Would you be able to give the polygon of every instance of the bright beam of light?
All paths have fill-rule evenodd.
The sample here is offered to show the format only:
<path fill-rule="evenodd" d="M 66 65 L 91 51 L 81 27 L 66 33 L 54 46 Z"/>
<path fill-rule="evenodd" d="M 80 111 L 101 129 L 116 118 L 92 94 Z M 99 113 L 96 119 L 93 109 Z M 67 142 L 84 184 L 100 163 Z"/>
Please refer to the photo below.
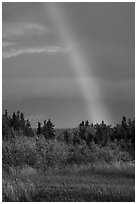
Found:
<path fill-rule="evenodd" d="M 47 7 L 47 3 L 46 5 L 46 10 L 47 8 L 49 9 L 45 11 L 50 13 L 49 14 L 51 18 L 52 18 L 59 32 L 60 36 L 67 47 L 71 47 L 69 54 L 71 64 L 77 80 L 79 84 L 88 109 L 89 116 L 89 120 L 95 123 L 97 122 L 101 122 L 102 119 L 106 122 L 110 122 L 111 120 L 101 96 L 100 89 L 96 80 L 93 75 L 93 71 L 94 65 L 91 65 L 91 62 L 89 63 L 85 56 L 82 52 L 82 50 L 80 46 L 72 34 L 71 30 L 68 23 L 65 18 L 65 16 L 62 11 L 57 4 L 58 3 L 49 3 Z"/>

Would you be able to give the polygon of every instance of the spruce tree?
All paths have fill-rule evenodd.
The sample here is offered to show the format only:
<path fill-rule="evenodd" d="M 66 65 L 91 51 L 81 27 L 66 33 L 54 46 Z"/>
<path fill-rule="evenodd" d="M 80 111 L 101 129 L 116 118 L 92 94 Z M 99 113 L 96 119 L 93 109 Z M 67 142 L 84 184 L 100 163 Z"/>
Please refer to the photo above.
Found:
<path fill-rule="evenodd" d="M 25 128 L 25 118 L 23 113 L 21 111 L 20 116 L 20 125 L 22 130 L 26 129 Z"/>
<path fill-rule="evenodd" d="M 15 112 L 13 112 L 12 119 L 12 124 L 14 131 L 19 131 L 19 121 L 17 116 Z"/>
<path fill-rule="evenodd" d="M 33 137 L 34 135 L 34 133 L 31 127 L 30 121 L 27 119 L 25 128 L 24 132 L 24 136 L 25 135 L 29 137 Z"/>
<path fill-rule="evenodd" d="M 44 126 L 42 128 L 42 133 L 45 138 L 46 138 L 47 128 L 46 119 L 44 122 Z"/>
<path fill-rule="evenodd" d="M 54 130 L 54 126 L 51 121 L 50 119 L 48 120 L 46 126 L 47 124 L 46 133 L 46 139 L 53 139 L 55 136 Z"/>
<path fill-rule="evenodd" d="M 41 124 L 42 123 L 38 122 L 37 135 L 43 134 L 42 133 L 42 131 Z"/>

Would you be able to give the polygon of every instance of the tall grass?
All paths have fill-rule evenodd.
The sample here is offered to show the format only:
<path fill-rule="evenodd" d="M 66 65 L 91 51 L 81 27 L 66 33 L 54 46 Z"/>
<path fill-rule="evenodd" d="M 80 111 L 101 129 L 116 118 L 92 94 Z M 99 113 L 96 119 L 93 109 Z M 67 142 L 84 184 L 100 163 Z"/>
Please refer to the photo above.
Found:
<path fill-rule="evenodd" d="M 52 171 L 52 172 L 44 174 L 39 174 L 39 171 L 35 174 L 31 174 L 28 166 L 28 174 L 19 174 L 12 176 L 3 176 L 3 201 L 17 202 L 34 201 L 58 202 L 59 201 L 89 201 L 87 202 L 96 201 L 106 202 L 108 201 L 112 202 L 117 201 L 134 201 L 135 197 L 135 191 L 133 183 L 133 179 L 130 181 L 128 177 L 124 177 L 123 173 L 121 177 L 117 177 L 119 172 L 112 171 L 113 166 L 109 167 L 109 172 L 113 173 L 110 178 L 106 173 L 106 169 L 108 171 L 108 167 L 104 166 L 104 168 L 98 166 L 94 167 L 94 172 L 92 167 L 80 167 L 76 166 L 72 168 L 72 171 L 68 171 L 64 174 L 61 172 Z M 105 175 L 97 175 L 94 173 L 105 173 Z M 27 166 L 26 169 L 27 172 Z"/>
<path fill-rule="evenodd" d="M 22 180 L 23 179 L 17 179 L 19 178 L 12 180 L 8 180 L 4 178 L 3 178 L 2 182 L 3 186 L 3 201 L 17 202 L 18 201 L 31 201 L 31 199 L 35 193 L 35 187 L 33 183 L 32 183 L 30 179 L 26 179 L 24 183 Z"/>

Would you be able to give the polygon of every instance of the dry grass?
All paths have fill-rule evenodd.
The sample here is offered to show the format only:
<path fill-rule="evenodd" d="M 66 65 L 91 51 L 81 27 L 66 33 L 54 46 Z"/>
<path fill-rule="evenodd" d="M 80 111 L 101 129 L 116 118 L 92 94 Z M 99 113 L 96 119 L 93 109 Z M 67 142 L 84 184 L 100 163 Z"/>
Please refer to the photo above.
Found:
<path fill-rule="evenodd" d="M 18 167 L 13 167 L 15 166 L 9 167 L 9 174 L 14 176 L 18 175 L 27 176 L 32 175 L 36 175 L 37 174 L 37 170 L 27 165 L 23 166 L 22 168 Z"/>
<path fill-rule="evenodd" d="M 68 167 L 64 170 L 63 168 L 62 173 L 63 171 L 79 174 L 89 175 L 93 173 L 100 174 L 109 174 L 123 176 L 135 177 L 135 164 L 132 162 L 120 163 L 122 162 L 113 162 L 109 163 L 96 163 L 90 164 L 90 163 L 86 165 L 87 164 L 79 165 L 74 164 L 73 166 L 69 167 Z"/>
<path fill-rule="evenodd" d="M 31 201 L 31 197 L 35 194 L 35 186 L 31 181 L 30 179 L 27 179 L 24 183 L 21 179 L 7 180 L 3 178 L 2 182 L 3 186 L 3 201 L 17 202 L 20 201 Z"/>
<path fill-rule="evenodd" d="M 124 202 L 134 201 L 135 199 L 134 174 L 135 170 L 134 164 L 127 163 L 129 164 L 111 163 L 113 164 L 108 164 L 100 165 L 102 164 L 90 165 L 73 165 L 73 166 L 63 170 L 55 169 L 49 170 L 46 174 L 42 174 L 34 169 L 28 166 L 26 166 L 21 169 L 15 170 L 14 168 L 11 170 L 12 174 L 8 175 L 3 171 L 3 201 L 17 202 L 18 201 L 22 202 L 27 201 L 33 201 L 40 202 L 38 201 L 51 202 L 66 202 L 79 201 L 88 202 L 97 201 L 104 202 L 111 201 L 109 202 L 120 201 L 126 201 Z"/>

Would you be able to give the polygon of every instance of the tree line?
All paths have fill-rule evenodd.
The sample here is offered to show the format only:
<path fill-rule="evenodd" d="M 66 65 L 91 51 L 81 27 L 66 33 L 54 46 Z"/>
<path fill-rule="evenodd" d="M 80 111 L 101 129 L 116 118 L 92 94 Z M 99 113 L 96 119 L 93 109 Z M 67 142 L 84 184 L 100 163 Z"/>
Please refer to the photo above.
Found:
<path fill-rule="evenodd" d="M 38 136 L 42 135 L 46 138 L 44 139 L 52 139 L 55 137 L 55 133 L 54 126 L 51 121 L 50 118 L 47 122 L 45 119 L 43 127 L 42 127 L 40 122 L 38 122 L 38 126 L 36 131 L 31 127 L 31 123 L 30 123 L 29 119 L 25 119 L 25 117 L 23 113 L 19 111 L 16 112 L 18 113 L 13 112 L 12 116 L 8 115 L 8 112 L 6 108 L 4 115 L 3 113 L 2 118 L 2 134 L 4 141 L 5 139 L 8 140 L 13 139 L 16 135 L 21 134 L 25 135 L 26 136 L 31 137 L 35 136 L 35 132 Z"/>
<path fill-rule="evenodd" d="M 21 134 L 27 136 L 27 137 L 31 137 L 38 136 L 36 137 L 44 136 L 45 139 L 50 140 L 56 139 L 64 142 L 69 145 L 77 145 L 82 144 L 82 142 L 86 143 L 86 145 L 90 145 L 92 143 L 98 144 L 101 146 L 105 146 L 112 142 L 114 142 L 120 145 L 124 150 L 128 151 L 129 149 L 133 151 L 134 153 L 135 143 L 135 119 L 131 120 L 132 119 L 127 119 L 124 115 L 121 122 L 121 123 L 113 127 L 110 125 L 105 124 L 104 120 L 103 122 L 99 124 L 95 124 L 91 123 L 91 125 L 87 119 L 87 121 L 83 121 L 79 124 L 77 128 L 67 129 L 56 130 L 53 124 L 50 119 L 46 121 L 46 119 L 43 124 L 43 125 L 39 122 L 38 121 L 38 126 L 36 129 L 32 129 L 30 121 L 25 119 L 25 117 L 23 113 L 19 111 L 15 112 L 13 112 L 12 116 L 9 115 L 7 110 L 5 110 L 5 112 L 2 116 L 2 134 L 3 140 L 8 140 L 13 139 L 19 135 Z"/>

